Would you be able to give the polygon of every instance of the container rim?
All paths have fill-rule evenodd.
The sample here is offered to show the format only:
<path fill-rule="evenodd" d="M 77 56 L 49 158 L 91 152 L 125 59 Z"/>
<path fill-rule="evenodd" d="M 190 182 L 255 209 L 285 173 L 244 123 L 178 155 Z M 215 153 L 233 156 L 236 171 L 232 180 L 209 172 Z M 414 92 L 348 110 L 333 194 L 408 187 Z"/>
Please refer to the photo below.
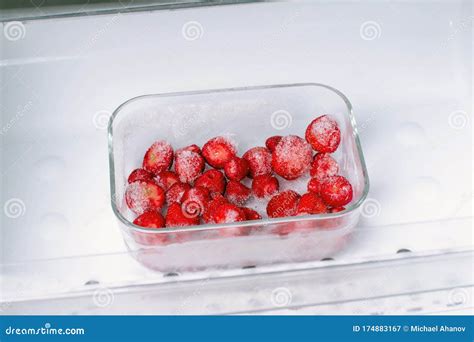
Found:
<path fill-rule="evenodd" d="M 368 173 L 359 137 L 356 121 L 353 112 L 353 108 L 351 102 L 342 92 L 335 88 L 321 83 L 293 83 L 291 84 L 280 84 L 226 88 L 176 92 L 140 95 L 132 98 L 124 102 L 116 108 L 109 118 L 108 127 L 108 142 L 109 164 L 111 199 L 111 205 L 114 213 L 117 218 L 130 229 L 143 233 L 164 233 L 210 230 L 237 227 L 264 226 L 272 224 L 294 222 L 299 222 L 309 220 L 335 218 L 344 216 L 360 207 L 366 198 L 369 190 L 369 182 Z M 170 97 L 188 95 L 199 95 L 204 94 L 246 91 L 264 89 L 288 88 L 291 87 L 320 87 L 325 88 L 333 92 L 341 98 L 347 107 L 347 111 L 351 124 L 364 179 L 364 188 L 360 197 L 343 211 L 335 213 L 329 213 L 314 215 L 306 215 L 294 217 L 274 218 L 222 224 L 207 224 L 195 226 L 164 228 L 159 229 L 142 227 L 134 224 L 125 218 L 120 212 L 117 207 L 115 199 L 116 195 L 115 180 L 115 167 L 113 153 L 113 122 L 123 108 L 131 103 L 145 98 L 156 97 Z M 344 228 L 331 230 L 336 231 Z"/>

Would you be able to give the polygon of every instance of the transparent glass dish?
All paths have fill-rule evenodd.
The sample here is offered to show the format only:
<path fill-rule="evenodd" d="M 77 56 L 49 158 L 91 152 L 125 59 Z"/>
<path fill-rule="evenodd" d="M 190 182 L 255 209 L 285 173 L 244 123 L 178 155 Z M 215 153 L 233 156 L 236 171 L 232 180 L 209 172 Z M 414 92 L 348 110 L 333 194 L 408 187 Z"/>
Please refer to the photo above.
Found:
<path fill-rule="evenodd" d="M 108 130 L 111 195 L 111 203 L 127 246 L 138 260 L 146 266 L 164 272 L 192 271 L 213 268 L 235 268 L 278 263 L 312 261 L 331 256 L 342 248 L 348 241 L 360 215 L 360 206 L 368 193 L 369 183 L 367 171 L 350 102 L 340 91 L 326 85 L 310 83 L 251 87 L 140 96 L 129 100 L 117 108 L 110 119 Z M 350 180 L 354 193 L 352 202 L 347 205 L 345 210 L 337 213 L 258 220 L 227 224 L 210 224 L 188 227 L 155 229 L 143 228 L 132 223 L 134 216 L 125 203 L 124 196 L 128 175 L 133 169 L 140 167 L 144 153 L 153 142 L 160 139 L 170 142 L 175 149 L 193 144 L 201 146 L 212 137 L 223 135 L 236 140 L 239 156 L 253 146 L 264 146 L 265 139 L 270 136 L 291 134 L 303 136 L 307 126 L 315 117 L 328 113 L 338 121 L 341 131 L 341 144 L 333 156 L 340 164 L 340 173 Z M 291 184 L 301 194 L 305 192 L 308 177 Z M 262 213 L 262 205 L 257 202 L 250 205 Z M 282 182 L 281 188 L 289 188 L 290 184 Z M 241 236 L 234 236 L 237 229 Z M 163 244 L 164 236 L 168 242 Z"/>

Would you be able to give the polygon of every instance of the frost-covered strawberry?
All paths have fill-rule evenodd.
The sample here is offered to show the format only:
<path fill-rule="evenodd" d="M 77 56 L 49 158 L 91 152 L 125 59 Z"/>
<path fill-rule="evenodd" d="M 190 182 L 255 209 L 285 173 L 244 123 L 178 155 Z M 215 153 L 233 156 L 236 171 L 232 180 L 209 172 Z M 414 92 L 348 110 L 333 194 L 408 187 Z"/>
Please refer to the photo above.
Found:
<path fill-rule="evenodd" d="M 241 208 L 245 214 L 246 220 L 259 220 L 263 218 L 261 216 L 258 212 L 253 209 L 246 207 L 241 207 Z"/>
<path fill-rule="evenodd" d="M 349 203 L 352 199 L 353 195 L 353 191 L 352 187 L 350 183 L 345 177 L 341 176 L 332 176 L 325 179 L 321 186 L 320 195 L 322 199 L 328 206 L 335 207 L 341 207 Z"/>
<path fill-rule="evenodd" d="M 224 203 L 218 207 L 215 211 L 214 215 L 214 219 L 216 223 L 222 223 L 220 224 L 245 221 L 246 219 L 245 212 L 237 206 L 230 203 Z"/>
<path fill-rule="evenodd" d="M 337 175 L 339 171 L 339 166 L 337 162 L 327 153 L 318 153 L 314 158 L 311 166 L 310 173 L 311 177 L 321 179 L 331 176 Z"/>
<path fill-rule="evenodd" d="M 249 165 L 246 159 L 235 157 L 230 160 L 224 165 L 224 170 L 226 175 L 229 180 L 238 181 L 240 181 L 246 177 L 249 171 Z"/>
<path fill-rule="evenodd" d="M 153 228 L 157 229 L 165 227 L 165 218 L 158 212 L 153 210 L 151 211 L 147 211 L 137 217 L 133 222 L 136 225 L 147 228 Z M 148 233 L 137 231 L 133 231 L 133 236 L 136 242 L 145 245 L 158 245 L 166 243 L 168 240 L 168 234 L 164 233 L 154 233 L 152 232 Z"/>
<path fill-rule="evenodd" d="M 227 199 L 232 203 L 236 205 L 243 205 L 246 201 L 250 199 L 251 195 L 251 190 L 240 182 L 233 181 L 229 181 L 227 185 L 225 194 Z"/>
<path fill-rule="evenodd" d="M 205 207 L 204 214 L 203 212 L 202 218 L 205 223 L 215 223 L 214 216 L 214 214 L 217 208 L 223 204 L 228 203 L 229 203 L 227 199 L 222 195 L 219 193 L 214 193 L 213 196 L 212 200 L 207 203 Z"/>
<path fill-rule="evenodd" d="M 328 212 L 328 208 L 319 196 L 314 193 L 310 192 L 303 195 L 302 196 L 298 204 L 297 211 L 297 215 L 308 215 L 319 214 Z"/>
<path fill-rule="evenodd" d="M 174 172 L 170 171 L 163 171 L 154 177 L 154 181 L 161 187 L 166 191 L 173 185 L 178 182 L 179 182 L 179 177 Z"/>
<path fill-rule="evenodd" d="M 125 196 L 126 202 L 128 207 L 135 213 L 139 215 L 146 211 L 151 210 L 160 211 L 164 204 L 165 200 L 165 193 L 163 189 L 155 183 L 151 181 L 137 181 L 128 185 L 126 189 Z"/>
<path fill-rule="evenodd" d="M 321 187 L 322 184 L 324 180 L 324 178 L 322 179 L 316 178 L 312 178 L 308 183 L 307 188 L 308 192 L 312 192 L 316 194 L 316 195 L 320 195 Z"/>
<path fill-rule="evenodd" d="M 203 157 L 199 154 L 195 152 L 188 150 L 183 150 L 176 154 L 175 161 L 175 170 L 181 182 L 186 183 L 192 184 L 196 179 L 201 174 L 203 170 L 205 165 Z"/>
<path fill-rule="evenodd" d="M 272 154 L 272 167 L 275 172 L 282 177 L 289 180 L 295 179 L 307 172 L 310 167 L 312 159 L 312 150 L 310 145 L 303 139 L 297 136 L 290 135 L 282 138 L 275 148 Z"/>
<path fill-rule="evenodd" d="M 153 180 L 153 174 L 141 168 L 139 168 L 134 170 L 130 173 L 130 174 L 128 178 L 128 183 L 132 183 L 136 181 L 149 181 Z"/>
<path fill-rule="evenodd" d="M 229 161 L 236 155 L 236 148 L 232 142 L 228 139 L 220 136 L 211 139 L 203 146 L 202 150 L 202 154 L 208 164 L 215 168 L 221 169 Z"/>
<path fill-rule="evenodd" d="M 249 165 L 249 172 L 251 177 L 255 177 L 260 175 L 264 175 L 271 174 L 272 172 L 271 164 L 272 156 L 269 150 L 264 147 L 254 147 L 249 150 L 243 155 L 243 159 L 247 161 Z"/>
<path fill-rule="evenodd" d="M 266 140 L 265 144 L 267 148 L 270 152 L 273 152 L 277 144 L 279 143 L 282 138 L 282 136 L 273 136 L 271 137 L 270 137 Z"/>
<path fill-rule="evenodd" d="M 206 171 L 201 175 L 197 178 L 194 184 L 196 186 L 201 186 L 208 189 L 210 193 L 215 193 L 215 192 L 223 194 L 225 189 L 225 178 L 221 171 L 212 169 Z"/>
<path fill-rule="evenodd" d="M 211 198 L 209 192 L 209 190 L 203 187 L 197 186 L 186 191 L 183 196 L 181 205 L 183 212 L 185 216 L 198 217 L 202 215 L 208 202 L 209 202 Z"/>
<path fill-rule="evenodd" d="M 180 203 L 182 202 L 182 198 L 185 192 L 189 189 L 191 189 L 191 187 L 189 184 L 185 183 L 178 182 L 171 186 L 166 193 L 166 203 L 169 205 L 173 203 Z"/>
<path fill-rule="evenodd" d="M 156 175 L 161 172 L 167 170 L 171 167 L 173 160 L 173 148 L 167 141 L 159 140 L 152 144 L 152 145 L 146 152 L 143 161 L 143 169 L 152 173 Z"/>
<path fill-rule="evenodd" d="M 340 143 L 341 137 L 341 133 L 337 123 L 334 119 L 327 115 L 323 115 L 313 120 L 307 128 L 305 136 L 307 141 L 308 141 L 314 150 L 323 153 L 331 153 L 335 151 L 338 147 Z"/>
<path fill-rule="evenodd" d="M 199 225 L 199 216 L 195 216 L 185 215 L 183 212 L 181 205 L 177 203 L 174 203 L 168 206 L 168 210 L 165 219 L 165 223 L 166 227 L 179 227 L 188 226 Z"/>
<path fill-rule="evenodd" d="M 196 144 L 192 144 L 192 145 L 187 146 L 180 149 L 175 152 L 184 151 L 191 151 L 200 154 L 202 153 L 201 149 Z"/>
<path fill-rule="evenodd" d="M 255 197 L 259 198 L 263 198 L 271 196 L 278 192 L 279 188 L 279 183 L 277 178 L 273 176 L 269 175 L 261 175 L 253 178 L 252 183 L 252 190 Z"/>
<path fill-rule="evenodd" d="M 296 214 L 299 201 L 301 197 L 299 194 L 292 190 L 286 190 L 272 197 L 272 199 L 268 202 L 267 207 L 267 212 L 268 216 L 272 218 L 293 216 Z"/>

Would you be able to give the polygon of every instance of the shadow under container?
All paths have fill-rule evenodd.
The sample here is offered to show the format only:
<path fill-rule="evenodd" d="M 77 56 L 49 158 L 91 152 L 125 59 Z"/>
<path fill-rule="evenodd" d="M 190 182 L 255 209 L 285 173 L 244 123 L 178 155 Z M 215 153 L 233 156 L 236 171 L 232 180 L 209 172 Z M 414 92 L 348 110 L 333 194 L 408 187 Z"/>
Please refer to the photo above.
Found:
<path fill-rule="evenodd" d="M 147 267 L 163 272 L 195 271 L 212 268 L 238 268 L 248 266 L 311 261 L 331 256 L 345 246 L 359 218 L 361 205 L 367 194 L 369 186 L 367 171 L 350 102 L 342 93 L 335 89 L 321 84 L 292 84 L 138 96 L 126 102 L 116 109 L 110 120 L 108 129 L 110 174 L 112 207 L 116 216 L 126 244 L 132 255 Z M 167 140 L 175 149 L 195 143 L 201 146 L 212 137 L 223 135 L 238 142 L 238 155 L 255 146 L 264 146 L 266 137 L 292 134 L 303 136 L 307 126 L 315 117 L 329 113 L 338 123 L 341 130 L 341 144 L 333 156 L 340 164 L 340 173 L 350 180 L 354 193 L 352 202 L 342 212 L 222 224 L 203 225 L 191 227 L 153 229 L 145 228 L 133 224 L 134 215 L 127 207 L 124 197 L 128 174 L 134 169 L 141 166 L 144 151 L 156 140 Z M 303 193 L 306 186 L 305 182 L 297 191 Z"/>

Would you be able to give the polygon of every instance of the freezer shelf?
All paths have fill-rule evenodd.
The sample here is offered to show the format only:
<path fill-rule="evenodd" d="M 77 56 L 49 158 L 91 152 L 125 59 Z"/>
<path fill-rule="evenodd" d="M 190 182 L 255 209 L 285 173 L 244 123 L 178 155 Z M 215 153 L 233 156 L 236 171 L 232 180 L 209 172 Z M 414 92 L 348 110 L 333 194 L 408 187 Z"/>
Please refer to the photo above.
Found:
<path fill-rule="evenodd" d="M 58 298 L 57 304 L 78 292 L 90 307 L 79 311 L 101 311 L 83 291 L 93 293 L 98 285 L 113 289 L 146 285 L 159 286 L 168 281 L 186 284 L 193 279 L 228 278 L 229 273 L 182 274 L 171 278 L 144 269 L 127 254 L 109 203 L 106 122 L 111 112 L 125 100 L 143 94 L 256 85 L 308 82 L 320 82 L 340 88 L 353 103 L 372 187 L 352 243 L 331 262 L 273 267 L 271 272 L 317 267 L 320 272 L 333 264 L 350 265 L 364 260 L 378 262 L 407 248 L 415 253 L 442 254 L 448 251 L 472 249 L 472 129 L 471 86 L 467 77 L 472 71 L 472 27 L 468 25 L 472 11 L 472 2 L 362 4 L 295 1 L 290 3 L 267 3 L 168 11 L 157 11 L 29 21 L 22 22 L 20 39 L 0 35 L 1 117 L 1 216 L 2 307 L 21 313 L 20 301 Z M 226 305 L 220 309 L 208 309 L 213 312 L 276 310 L 265 305 L 232 310 Z M 235 274 L 266 273 L 263 268 L 251 270 L 234 270 Z M 190 22 L 197 28 L 197 36 L 185 35 Z M 376 36 L 369 36 L 362 30 L 370 24 Z M 445 288 L 469 285 L 453 280 Z M 290 126 L 276 134 L 292 133 Z"/>

